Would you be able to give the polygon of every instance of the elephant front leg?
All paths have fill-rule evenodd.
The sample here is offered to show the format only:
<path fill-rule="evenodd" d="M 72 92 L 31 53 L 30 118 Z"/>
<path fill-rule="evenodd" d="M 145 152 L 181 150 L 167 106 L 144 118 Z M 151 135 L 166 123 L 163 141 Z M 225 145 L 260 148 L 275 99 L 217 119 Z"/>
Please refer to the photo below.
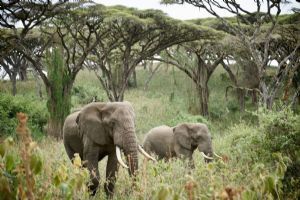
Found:
<path fill-rule="evenodd" d="M 88 187 L 89 189 L 92 193 L 92 195 L 95 195 L 96 192 L 99 184 L 99 179 L 100 179 L 98 167 L 99 149 L 99 148 L 94 146 L 94 147 L 89 146 L 89 147 L 84 149 L 83 158 L 84 161 L 86 162 L 85 167 L 87 167 L 90 173 L 91 183 Z"/>
<path fill-rule="evenodd" d="M 104 185 L 104 188 L 107 196 L 110 197 L 113 195 L 114 187 L 116 180 L 116 173 L 118 170 L 118 163 L 115 151 L 109 155 L 108 158 L 106 169 L 106 181 Z"/>

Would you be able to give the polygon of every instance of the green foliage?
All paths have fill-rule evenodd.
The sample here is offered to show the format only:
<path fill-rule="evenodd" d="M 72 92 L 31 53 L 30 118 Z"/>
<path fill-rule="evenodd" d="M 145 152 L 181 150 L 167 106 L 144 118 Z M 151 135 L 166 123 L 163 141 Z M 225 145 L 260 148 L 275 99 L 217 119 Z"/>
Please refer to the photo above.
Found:
<path fill-rule="evenodd" d="M 16 113 L 21 112 L 27 113 L 29 117 L 29 123 L 28 125 L 32 132 L 34 138 L 40 138 L 43 134 L 43 127 L 47 122 L 48 113 L 43 101 L 37 101 L 27 96 L 18 95 L 14 97 L 9 94 L 2 93 L 0 96 L 0 114 L 1 118 L 0 123 L 0 137 L 6 135 L 10 135 L 14 137 L 16 136 L 15 130 L 17 123 L 16 117 Z"/>
<path fill-rule="evenodd" d="M 28 185 L 29 181 L 27 180 L 33 180 L 34 184 L 34 176 L 40 174 L 42 167 L 42 159 L 38 149 L 35 148 L 34 143 L 30 144 L 30 148 L 25 151 L 19 146 L 20 150 L 15 148 L 15 143 L 12 137 L 8 137 L 0 145 L 3 150 L 3 154 L 1 154 L 0 159 L 0 180 L 2 187 L 0 187 L 0 193 L 5 195 L 0 197 L 0 199 L 14 199 L 18 197 L 22 198 L 26 197 L 22 195 L 26 194 L 25 193 L 33 189 L 34 185 Z M 32 174 L 31 178 L 27 176 L 26 172 L 30 171 Z M 26 167 L 28 162 L 28 168 Z"/>
<path fill-rule="evenodd" d="M 57 109 L 55 113 L 51 112 L 51 110 L 48 101 L 48 109 L 50 110 L 50 114 L 55 116 L 55 118 L 60 119 L 61 119 L 60 113 L 59 111 L 69 110 L 70 109 L 67 103 L 64 105 L 65 101 L 69 99 L 66 92 L 65 94 L 64 91 L 64 87 L 70 80 L 70 76 L 67 74 L 63 59 L 63 55 L 62 51 L 58 47 L 54 47 L 52 53 L 48 52 L 47 58 L 49 58 L 47 61 L 48 74 L 49 80 L 52 86 L 51 88 L 50 101 L 49 99 L 50 102 L 54 100 L 57 105 L 58 111 Z"/>
<path fill-rule="evenodd" d="M 300 178 L 300 124 L 299 126 L 300 117 L 293 112 L 290 107 L 285 107 L 277 111 L 272 111 L 261 108 L 256 113 L 258 116 L 260 125 L 260 129 L 264 134 L 262 140 L 260 140 L 261 148 L 263 148 L 269 152 L 279 152 L 286 156 L 290 157 L 290 162 L 288 165 L 286 170 L 284 170 L 284 177 L 282 176 L 283 187 L 283 191 L 286 197 L 293 199 L 300 196 Z"/>
<path fill-rule="evenodd" d="M 262 108 L 259 109 L 256 114 L 258 115 L 260 125 L 260 129 L 265 133 L 264 140 L 263 142 L 266 148 L 270 150 L 270 152 L 281 152 L 288 156 L 293 160 L 297 158 L 296 154 L 300 151 L 300 128 L 299 123 L 300 119 L 299 115 L 295 115 L 291 109 L 289 107 L 276 111 L 272 111 Z"/>
<path fill-rule="evenodd" d="M 103 93 L 101 93 L 99 92 L 99 88 L 93 87 L 91 87 L 87 85 L 79 86 L 81 85 L 75 85 L 72 89 L 72 100 L 73 104 L 77 105 L 79 104 L 84 105 L 88 103 L 92 102 L 94 96 L 96 99 L 98 101 L 104 101 L 106 98 Z"/>
<path fill-rule="evenodd" d="M 298 199 L 300 189 L 298 176 L 300 165 L 296 161 L 300 156 L 298 152 L 292 153 L 292 147 L 298 148 L 296 141 L 288 140 L 287 146 L 278 145 L 283 141 L 275 133 L 291 133 L 296 139 L 298 127 L 296 115 L 289 112 L 285 114 L 278 112 L 269 113 L 263 110 L 254 115 L 251 111 L 242 114 L 236 110 L 237 104 L 233 93 L 229 93 L 229 98 L 225 104 L 225 88 L 231 82 L 226 78 L 222 78 L 224 72 L 223 68 L 218 68 L 209 82 L 210 94 L 210 118 L 189 114 L 189 98 L 194 94 L 190 83 L 184 75 L 177 70 L 167 69 L 167 66 L 162 66 L 149 85 L 148 91 L 143 90 L 145 79 L 149 76 L 148 72 L 142 69 L 137 69 L 138 87 L 127 91 L 125 99 L 132 102 L 136 115 L 136 133 L 141 143 L 145 133 L 153 127 L 164 124 L 172 126 L 184 122 L 202 122 L 207 123 L 213 135 L 213 145 L 215 152 L 222 156 L 222 160 L 217 159 L 207 165 L 196 150 L 194 154 L 195 169 L 190 170 L 186 162 L 175 158 L 169 162 L 161 161 L 154 163 L 145 160 L 140 156 L 140 166 L 136 184 L 132 187 L 132 180 L 128 174 L 127 170 L 119 169 L 114 198 L 119 199 L 189 199 L 191 194 L 196 199 L 221 199 L 224 194 L 228 195 L 227 191 L 232 191 L 236 193 L 233 199 L 279 199 Z M 65 152 L 62 142 L 53 141 L 47 137 L 37 143 L 40 147 L 37 158 L 33 157 L 30 161 L 34 174 L 37 189 L 35 194 L 44 199 L 105 199 L 103 187 L 105 180 L 105 160 L 99 163 L 101 182 L 95 197 L 89 197 L 86 186 L 88 175 L 86 171 L 71 164 Z M 107 101 L 105 94 L 96 77 L 93 73 L 83 69 L 78 75 L 75 82 L 75 88 L 72 92 L 72 99 L 73 107 L 78 107 L 95 94 Z M 0 168 L 14 170 L 19 166 L 20 158 L 17 154 L 19 147 L 16 143 L 12 143 L 9 153 L 0 144 Z M 8 186 L 21 184 L 10 174 L 4 172 L 4 176 L 0 176 L 0 190 L 10 195 Z M 29 98 L 24 105 L 32 104 L 36 106 L 44 103 L 35 98 Z M 5 104 L 11 104 L 16 98 L 11 97 Z M 279 147 L 275 152 L 271 140 Z M 35 90 L 33 85 L 25 90 L 31 91 Z M 44 104 L 43 114 L 47 113 Z M 246 105 L 247 110 L 251 108 L 249 104 Z M 39 188 L 45 193 L 38 193 Z M 4 155 L 8 157 L 3 160 Z"/>
<path fill-rule="evenodd" d="M 278 19 L 278 24 L 299 24 L 300 20 L 300 13 L 294 12 L 296 13 L 290 14 L 280 15 Z"/>
<path fill-rule="evenodd" d="M 0 194 L 1 192 L 0 200 L 9 199 L 23 199 L 27 197 L 25 191 L 33 190 L 33 196 L 39 199 L 73 199 L 75 196 L 80 199 L 87 199 L 89 195 L 87 191 L 86 183 L 88 182 L 89 175 L 87 169 L 83 169 L 81 166 L 81 161 L 75 165 L 67 166 L 63 164 L 59 164 L 56 168 L 52 166 L 53 174 L 47 174 L 47 166 L 44 164 L 48 162 L 44 157 L 43 150 L 36 146 L 34 142 L 30 143 L 29 149 L 25 151 L 18 145 L 15 142 L 11 137 L 7 137 L 0 145 Z M 30 177 L 26 176 L 25 171 L 26 164 L 28 164 L 31 175 Z M 41 182 L 46 175 L 46 181 L 49 181 L 50 176 L 55 178 L 49 182 L 45 182 Z M 30 187 L 27 182 L 29 178 L 34 181 Z"/>
<path fill-rule="evenodd" d="M 48 77 L 50 84 L 49 88 L 47 88 L 48 92 L 48 98 L 47 107 L 50 115 L 50 119 L 54 121 L 63 123 L 63 121 L 70 112 L 71 104 L 71 91 L 72 83 L 71 76 L 68 72 L 63 59 L 63 53 L 60 47 L 53 47 L 52 52 L 50 50 L 47 52 L 47 56 L 46 63 L 48 71 Z"/>
<path fill-rule="evenodd" d="M 172 118 L 168 123 L 168 125 L 172 126 L 176 126 L 177 124 L 185 122 L 196 123 L 203 123 L 209 126 L 210 126 L 210 124 L 206 118 L 200 115 L 193 115 L 186 113 L 179 112 L 176 116 L 177 117 Z"/>

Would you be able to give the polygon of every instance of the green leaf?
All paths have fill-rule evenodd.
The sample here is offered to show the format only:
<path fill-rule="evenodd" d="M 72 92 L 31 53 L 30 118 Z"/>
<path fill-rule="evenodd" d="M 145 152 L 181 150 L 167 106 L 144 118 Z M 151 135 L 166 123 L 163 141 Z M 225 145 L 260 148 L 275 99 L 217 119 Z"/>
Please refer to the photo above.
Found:
<path fill-rule="evenodd" d="M 267 176 L 264 181 L 264 191 L 267 193 L 274 194 L 272 195 L 276 194 L 276 186 L 274 178 L 270 176 Z"/>
<path fill-rule="evenodd" d="M 7 137 L 4 141 L 5 148 L 6 147 L 12 147 L 14 144 L 13 138 L 11 137 Z"/>
<path fill-rule="evenodd" d="M 243 193 L 242 194 L 242 199 L 247 200 L 254 200 L 258 199 L 257 193 L 252 191 L 247 191 Z"/>
<path fill-rule="evenodd" d="M 4 144 L 0 144 L 0 156 L 3 157 L 4 157 L 4 155 L 6 151 Z"/>
<path fill-rule="evenodd" d="M 41 157 L 35 154 L 34 153 L 31 157 L 30 164 L 30 168 L 33 172 L 34 174 L 38 174 L 40 173 L 42 169 L 42 165 L 43 165 Z"/>
<path fill-rule="evenodd" d="M 180 199 L 180 195 L 178 194 L 176 194 L 173 196 L 173 200 L 179 200 Z"/>
<path fill-rule="evenodd" d="M 158 193 L 157 199 L 160 200 L 166 200 L 168 196 L 169 192 L 168 189 L 167 189 L 163 187 L 162 189 L 161 187 L 161 189 Z"/>
<path fill-rule="evenodd" d="M 57 187 L 61 182 L 61 181 L 58 175 L 55 175 L 54 179 L 53 180 L 54 185 Z"/>
<path fill-rule="evenodd" d="M 12 171 L 15 167 L 15 160 L 13 155 L 11 154 L 7 154 L 5 157 L 5 166 L 7 171 Z"/>

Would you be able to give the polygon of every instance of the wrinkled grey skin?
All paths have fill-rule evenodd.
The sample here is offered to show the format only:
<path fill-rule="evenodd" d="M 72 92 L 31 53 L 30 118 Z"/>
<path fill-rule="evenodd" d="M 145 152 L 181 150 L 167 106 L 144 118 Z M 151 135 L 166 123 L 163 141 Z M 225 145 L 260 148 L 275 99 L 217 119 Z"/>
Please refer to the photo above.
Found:
<path fill-rule="evenodd" d="M 165 125 L 153 128 L 146 135 L 143 144 L 144 149 L 149 153 L 155 153 L 159 159 L 167 159 L 174 157 L 179 157 L 188 158 L 193 168 L 193 161 L 192 156 L 195 149 L 198 148 L 199 151 L 204 152 L 208 156 L 212 157 L 213 153 L 211 138 L 210 133 L 206 125 L 201 123 L 183 123 L 173 127 L 165 126 Z M 204 159 L 208 162 L 210 160 Z"/>
<path fill-rule="evenodd" d="M 94 102 L 87 105 L 80 110 L 71 114 L 66 118 L 63 129 L 63 140 L 66 151 L 71 161 L 74 157 L 74 153 L 78 153 L 83 161 L 87 161 L 85 165 L 90 172 L 92 183 L 89 187 L 93 195 L 94 195 L 99 184 L 99 179 L 98 162 L 106 156 L 108 156 L 106 171 L 105 193 L 109 196 L 113 194 L 115 179 L 116 181 L 116 173 L 118 169 L 118 163 L 116 155 L 116 146 L 120 147 L 123 150 L 126 157 L 129 168 L 129 174 L 133 176 L 138 168 L 137 141 L 135 133 L 135 117 L 133 108 L 129 102 L 116 102 L 110 103 Z"/>

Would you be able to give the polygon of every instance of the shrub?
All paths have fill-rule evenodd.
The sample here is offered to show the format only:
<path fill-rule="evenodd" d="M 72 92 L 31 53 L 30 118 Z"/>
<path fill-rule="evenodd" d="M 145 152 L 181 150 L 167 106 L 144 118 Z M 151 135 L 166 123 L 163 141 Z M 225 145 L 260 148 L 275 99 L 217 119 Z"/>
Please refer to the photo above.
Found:
<path fill-rule="evenodd" d="M 74 86 L 72 89 L 72 99 L 73 104 L 80 104 L 84 105 L 89 103 L 92 102 L 94 96 L 96 99 L 98 101 L 103 101 L 107 99 L 104 93 L 96 87 L 93 87 L 88 85 L 85 85 L 81 86 Z"/>
<path fill-rule="evenodd" d="M 300 124 L 299 126 L 300 117 L 294 114 L 292 110 L 288 107 L 278 111 L 272 111 L 261 108 L 257 111 L 257 113 L 260 125 L 260 129 L 265 133 L 263 143 L 265 147 L 271 152 L 280 152 L 287 156 L 289 156 L 292 160 L 296 160 L 296 155 L 297 151 L 300 151 Z"/>
<path fill-rule="evenodd" d="M 260 128 L 264 134 L 264 138 L 259 142 L 261 142 L 261 146 L 271 152 L 279 152 L 284 155 L 289 157 L 291 161 L 288 166 L 283 181 L 283 189 L 286 196 L 287 197 L 292 199 L 300 196 L 300 161 L 299 157 L 300 153 L 300 125 L 299 123 L 300 119 L 299 115 L 295 115 L 291 109 L 288 107 L 278 111 L 272 111 L 260 108 L 257 113 L 259 120 Z"/>
<path fill-rule="evenodd" d="M 32 141 L 30 131 L 27 127 L 26 123 L 27 117 L 22 113 L 18 113 L 19 124 L 16 130 L 18 134 L 18 143 L 11 137 L 6 138 L 0 145 L 0 199 L 75 199 L 88 199 L 87 184 L 89 177 L 88 169 L 82 168 L 82 162 L 78 155 L 76 155 L 72 165 L 67 167 L 64 163 L 49 167 L 52 171 L 47 175 L 47 165 L 49 161 L 43 155 L 42 150 L 37 143 Z"/>
<path fill-rule="evenodd" d="M 223 107 L 217 104 L 210 104 L 209 109 L 209 114 L 212 119 L 219 119 L 223 118 L 226 113 L 226 108 Z"/>
<path fill-rule="evenodd" d="M 209 127 L 210 125 L 207 119 L 200 115 L 193 115 L 185 113 L 179 112 L 177 116 L 176 117 L 171 119 L 168 123 L 168 125 L 172 126 L 176 126 L 177 124 L 185 122 L 194 123 L 203 123 L 207 125 Z"/>
<path fill-rule="evenodd" d="M 239 103 L 235 100 L 231 100 L 233 101 L 228 101 L 227 103 L 227 107 L 229 111 L 234 112 L 238 112 L 240 109 Z"/>
<path fill-rule="evenodd" d="M 0 95 L 0 114 L 1 118 L 0 123 L 0 137 L 6 135 L 10 135 L 15 137 L 15 128 L 17 124 L 16 113 L 21 112 L 28 113 L 29 121 L 28 125 L 32 132 L 34 138 L 41 137 L 43 131 L 43 127 L 47 122 L 47 110 L 45 105 L 43 102 L 31 99 L 30 97 L 26 97 L 19 95 L 13 97 L 13 96 L 4 93 Z"/>

